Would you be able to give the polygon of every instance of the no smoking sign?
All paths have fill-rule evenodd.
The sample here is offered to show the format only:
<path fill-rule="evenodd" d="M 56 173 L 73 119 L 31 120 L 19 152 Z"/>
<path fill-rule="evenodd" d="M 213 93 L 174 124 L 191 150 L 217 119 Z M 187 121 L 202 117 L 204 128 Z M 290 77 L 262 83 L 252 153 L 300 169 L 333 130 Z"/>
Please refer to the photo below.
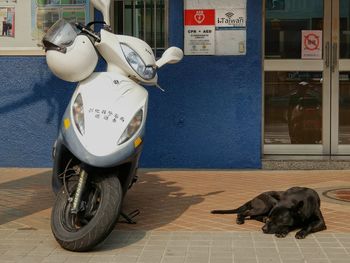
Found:
<path fill-rule="evenodd" d="M 302 51 L 301 58 L 304 59 L 322 59 L 322 31 L 320 30 L 303 30 L 302 33 Z"/>
<path fill-rule="evenodd" d="M 319 36 L 313 33 L 310 33 L 304 37 L 304 44 L 305 48 L 311 51 L 316 50 L 320 48 L 320 40 Z"/>

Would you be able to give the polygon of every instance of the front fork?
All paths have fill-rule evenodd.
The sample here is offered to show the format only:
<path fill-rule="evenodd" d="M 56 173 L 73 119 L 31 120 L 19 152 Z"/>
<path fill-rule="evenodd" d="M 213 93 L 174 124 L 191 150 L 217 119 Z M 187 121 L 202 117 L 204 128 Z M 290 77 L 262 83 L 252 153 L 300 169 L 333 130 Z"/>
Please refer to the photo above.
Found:
<path fill-rule="evenodd" d="M 70 211 L 72 214 L 76 214 L 79 212 L 80 208 L 80 204 L 82 196 L 83 193 L 85 188 L 88 175 L 88 173 L 82 168 L 81 167 L 79 174 L 79 179 L 78 184 L 74 197 L 72 206 Z"/>

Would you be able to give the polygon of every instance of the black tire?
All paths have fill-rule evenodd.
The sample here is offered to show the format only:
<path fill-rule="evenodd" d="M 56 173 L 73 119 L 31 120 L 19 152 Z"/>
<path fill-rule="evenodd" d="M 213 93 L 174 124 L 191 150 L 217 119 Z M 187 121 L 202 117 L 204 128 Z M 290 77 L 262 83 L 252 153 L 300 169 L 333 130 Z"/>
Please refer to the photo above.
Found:
<path fill-rule="evenodd" d="M 122 200 L 122 189 L 119 180 L 116 176 L 93 176 L 88 177 L 86 189 L 84 193 L 82 201 L 89 205 L 89 199 L 96 201 L 94 202 L 90 201 L 92 204 L 89 211 L 93 210 L 93 214 L 89 214 L 89 219 L 86 219 L 85 215 L 87 212 L 82 216 L 83 211 L 78 213 L 84 223 L 77 227 L 78 217 L 75 217 L 69 212 L 71 204 L 68 200 L 68 196 L 65 191 L 64 187 L 58 192 L 55 203 L 52 210 L 51 219 L 51 228 L 55 238 L 63 248 L 72 251 L 86 251 L 90 250 L 105 239 L 113 229 L 118 219 L 120 212 Z M 68 183 L 68 189 L 72 194 L 77 186 L 77 182 L 73 183 Z M 95 197 L 96 192 L 99 197 Z M 92 192 L 95 193 L 90 197 Z M 95 202 L 98 207 L 96 208 Z"/>

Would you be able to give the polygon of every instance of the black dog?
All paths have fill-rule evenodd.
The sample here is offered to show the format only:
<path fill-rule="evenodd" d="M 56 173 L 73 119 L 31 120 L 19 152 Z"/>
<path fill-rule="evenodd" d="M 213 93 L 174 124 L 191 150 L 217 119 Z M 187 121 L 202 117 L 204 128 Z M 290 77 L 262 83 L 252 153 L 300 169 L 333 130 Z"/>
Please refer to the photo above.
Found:
<path fill-rule="evenodd" d="M 262 229 L 264 233 L 274 234 L 278 237 L 284 237 L 291 231 L 295 229 L 301 228 L 301 230 L 297 232 L 295 236 L 298 239 L 304 239 L 308 234 L 324 230 L 326 229 L 325 221 L 320 210 L 320 199 L 317 193 L 313 189 L 300 187 L 293 187 L 284 192 L 279 202 L 272 209 Z"/>
<path fill-rule="evenodd" d="M 264 222 L 265 219 L 269 214 L 272 208 L 280 201 L 281 197 L 284 192 L 282 191 L 268 191 L 270 192 L 265 192 L 257 196 L 243 205 L 236 209 L 230 210 L 214 210 L 210 213 L 217 214 L 237 214 L 236 224 L 243 224 L 246 217 L 251 217 L 249 218 Z"/>

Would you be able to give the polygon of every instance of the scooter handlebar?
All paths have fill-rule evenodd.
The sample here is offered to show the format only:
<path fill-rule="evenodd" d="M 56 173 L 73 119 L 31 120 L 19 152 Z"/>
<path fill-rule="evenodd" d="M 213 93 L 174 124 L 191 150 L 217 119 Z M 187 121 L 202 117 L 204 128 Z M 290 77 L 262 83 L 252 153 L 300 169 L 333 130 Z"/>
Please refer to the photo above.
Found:
<path fill-rule="evenodd" d="M 75 23 L 76 27 L 84 33 L 92 37 L 95 41 L 100 42 L 101 40 L 101 39 L 96 33 L 86 26 L 83 26 L 83 25 L 79 23 Z M 94 23 L 91 23 L 87 24 L 91 26 Z"/>

